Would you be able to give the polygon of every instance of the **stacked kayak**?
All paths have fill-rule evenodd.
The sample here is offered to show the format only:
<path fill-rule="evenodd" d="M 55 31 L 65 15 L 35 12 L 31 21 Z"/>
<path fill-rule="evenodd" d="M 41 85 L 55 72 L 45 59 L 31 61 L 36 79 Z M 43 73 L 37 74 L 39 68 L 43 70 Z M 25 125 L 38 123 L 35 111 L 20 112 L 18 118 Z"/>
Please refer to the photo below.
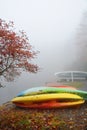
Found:
<path fill-rule="evenodd" d="M 55 84 L 50 83 L 52 84 L 47 84 L 47 86 L 51 87 L 64 88 L 77 89 L 75 87 L 71 86 L 64 85 L 60 85 L 53 83 Z"/>
<path fill-rule="evenodd" d="M 30 108 L 55 108 L 66 107 L 75 106 L 81 104 L 83 104 L 87 98 L 87 92 L 85 91 L 78 90 L 76 89 L 72 89 L 68 87 L 48 87 L 43 86 L 41 87 L 31 88 L 27 90 L 23 91 L 16 96 L 16 97 L 12 99 L 12 101 L 16 106 Z"/>

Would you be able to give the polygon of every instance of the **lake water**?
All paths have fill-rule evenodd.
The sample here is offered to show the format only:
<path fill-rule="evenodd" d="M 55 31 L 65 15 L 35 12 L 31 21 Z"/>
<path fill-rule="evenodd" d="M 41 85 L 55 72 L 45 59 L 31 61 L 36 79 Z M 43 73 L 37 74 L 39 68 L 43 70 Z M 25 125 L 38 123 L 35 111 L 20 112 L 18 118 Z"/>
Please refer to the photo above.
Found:
<path fill-rule="evenodd" d="M 24 74 L 22 78 L 22 76 L 13 82 L 10 82 L 6 84 L 6 87 L 2 88 L 0 88 L 0 105 L 8 101 L 9 101 L 17 95 L 18 93 L 22 91 L 33 87 L 44 86 L 48 83 L 56 82 L 56 80 L 54 76 L 52 77 L 48 75 L 44 76 L 46 75 L 42 75 L 42 77 L 39 73 L 39 75 L 27 75 L 27 73 L 24 77 Z M 87 91 L 87 82 L 85 82 L 83 87 L 82 88 L 78 88 L 86 91 Z"/>
<path fill-rule="evenodd" d="M 8 87 L 0 88 L 0 106 L 3 102 L 4 103 L 11 100 L 13 98 L 20 92 L 27 89 L 31 87 L 34 87 L 32 86 L 34 85 L 30 86 L 25 85 L 27 86 L 20 85 L 22 86 L 15 85 L 14 87 L 14 84 L 12 85 L 7 86 L 9 85 L 6 86 Z"/>

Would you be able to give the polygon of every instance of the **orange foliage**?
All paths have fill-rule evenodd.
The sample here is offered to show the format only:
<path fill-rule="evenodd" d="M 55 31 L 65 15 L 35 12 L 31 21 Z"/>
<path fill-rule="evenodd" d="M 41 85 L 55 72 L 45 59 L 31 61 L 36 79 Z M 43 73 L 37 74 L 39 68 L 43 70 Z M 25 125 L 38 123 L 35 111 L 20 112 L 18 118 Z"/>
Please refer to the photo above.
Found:
<path fill-rule="evenodd" d="M 38 70 L 39 69 L 37 65 L 32 64 L 30 61 L 31 59 L 35 58 L 35 57 L 37 54 L 38 53 L 32 50 L 32 46 L 30 45 L 29 40 L 25 32 L 23 31 L 19 31 L 17 34 L 14 30 L 14 23 L 10 21 L 9 23 L 5 23 L 7 22 L 1 19 L 0 20 L 0 76 L 2 76 L 6 78 L 9 77 L 7 76 L 14 72 L 17 72 L 18 75 L 20 73 L 18 73 L 20 69 L 19 68 L 23 69 L 24 70 L 28 70 L 26 71 L 36 73 Z M 11 70 L 14 70 L 12 73 Z M 15 73 L 14 77 L 16 75 Z"/>

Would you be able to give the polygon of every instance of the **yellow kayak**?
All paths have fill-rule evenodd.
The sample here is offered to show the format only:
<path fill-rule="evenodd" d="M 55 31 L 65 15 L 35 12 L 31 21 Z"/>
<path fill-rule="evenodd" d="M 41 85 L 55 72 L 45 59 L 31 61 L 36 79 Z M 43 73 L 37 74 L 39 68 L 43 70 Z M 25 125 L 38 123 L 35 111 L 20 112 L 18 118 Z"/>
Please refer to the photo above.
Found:
<path fill-rule="evenodd" d="M 45 99 L 45 101 L 49 100 L 58 99 L 77 99 L 81 100 L 83 98 L 79 96 L 74 94 L 66 93 L 55 93 L 53 94 L 44 94 L 36 95 L 28 96 L 16 97 L 11 101 L 14 102 L 30 102 L 35 101 L 33 102 L 38 101 L 44 101 Z"/>
<path fill-rule="evenodd" d="M 28 96 L 16 97 L 12 99 L 13 104 L 14 103 L 18 106 L 22 107 L 35 108 L 51 108 L 55 107 L 53 108 L 58 107 L 71 106 L 81 104 L 85 102 L 82 97 L 79 96 L 74 94 L 66 93 L 56 93 L 52 94 L 44 94 L 36 95 Z"/>

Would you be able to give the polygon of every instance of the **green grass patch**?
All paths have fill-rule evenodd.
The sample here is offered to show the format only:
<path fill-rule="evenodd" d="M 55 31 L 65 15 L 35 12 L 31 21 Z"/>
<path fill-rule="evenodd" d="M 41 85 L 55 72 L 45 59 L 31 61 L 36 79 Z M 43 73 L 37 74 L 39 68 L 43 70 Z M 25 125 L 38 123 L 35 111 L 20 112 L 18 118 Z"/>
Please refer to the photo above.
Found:
<path fill-rule="evenodd" d="M 78 88 L 85 86 L 84 85 L 84 83 L 82 82 L 68 82 L 64 84 L 67 85 L 72 86 Z"/>

